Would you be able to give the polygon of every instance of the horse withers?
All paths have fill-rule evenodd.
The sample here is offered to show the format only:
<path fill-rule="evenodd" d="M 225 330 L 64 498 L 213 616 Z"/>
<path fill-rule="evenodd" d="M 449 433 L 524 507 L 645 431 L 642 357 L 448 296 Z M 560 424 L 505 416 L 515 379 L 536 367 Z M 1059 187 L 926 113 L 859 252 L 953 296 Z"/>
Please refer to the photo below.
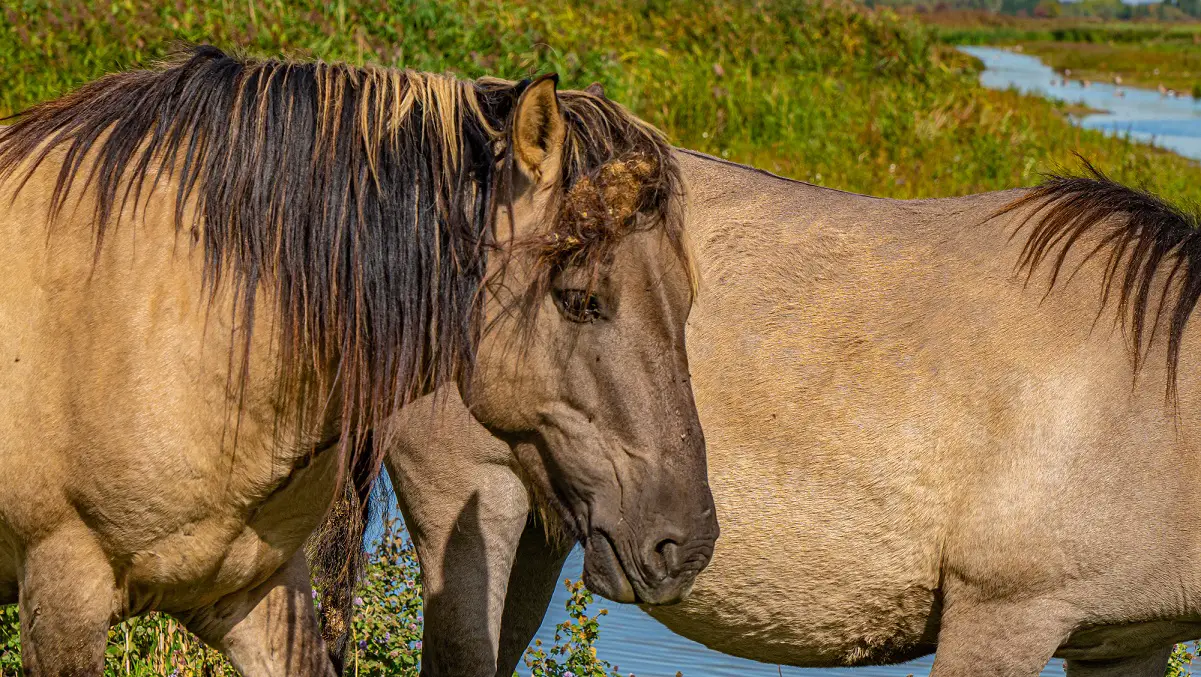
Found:
<path fill-rule="evenodd" d="M 622 600 L 672 601 L 683 595 L 712 550 L 716 527 L 682 340 L 692 287 L 678 219 L 677 167 L 656 132 L 635 121 L 593 129 L 601 114 L 560 105 L 554 77 L 518 83 L 329 64 L 242 60 L 202 46 L 160 69 L 114 74 L 27 112 L 0 134 L 0 230 L 7 244 L 0 252 L 0 435 L 0 604 L 19 601 L 24 665 L 31 675 L 100 675 L 109 624 L 150 610 L 172 613 L 248 675 L 326 674 L 333 670 L 316 627 L 302 546 L 349 478 L 365 494 L 379 465 L 379 424 L 401 406 L 440 386 L 459 383 L 480 424 L 533 452 L 514 468 L 533 479 L 590 550 L 589 577 L 600 591 Z M 588 202 L 620 179 L 637 189 L 598 212 Z"/>

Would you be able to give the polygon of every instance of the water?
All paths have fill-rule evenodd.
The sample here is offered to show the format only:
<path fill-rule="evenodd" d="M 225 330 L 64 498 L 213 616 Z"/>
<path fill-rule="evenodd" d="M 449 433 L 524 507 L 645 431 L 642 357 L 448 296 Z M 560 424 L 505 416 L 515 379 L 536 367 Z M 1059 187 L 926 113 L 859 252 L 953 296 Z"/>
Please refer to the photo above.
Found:
<path fill-rule="evenodd" d="M 1074 117 L 1074 122 L 1084 127 L 1132 137 L 1201 161 L 1201 103 L 1190 98 L 1169 99 L 1154 91 L 1096 83 L 1085 89 L 1077 82 L 1062 85 L 1060 77 L 1035 57 L 987 47 L 967 47 L 963 50 L 981 59 L 987 67 L 980 78 L 983 86 L 999 89 L 1017 88 L 1023 92 L 1052 97 L 1107 112 Z M 619 666 L 623 674 L 635 673 L 638 677 L 673 677 L 678 670 L 688 677 L 712 676 L 717 677 L 885 677 L 928 676 L 933 656 L 897 666 L 825 669 L 782 668 L 724 655 L 674 634 L 635 607 L 598 600 L 592 609 L 606 607 L 610 614 L 600 619 L 599 656 Z M 565 620 L 566 591 L 560 586 L 537 637 L 547 644 L 553 642 L 554 625 Z M 578 548 L 569 558 L 562 577 L 580 578 L 583 556 Z M 1042 674 L 1046 676 L 1064 676 L 1061 660 L 1053 659 Z M 1126 93 L 1118 97 L 1118 88 Z"/>
<path fill-rule="evenodd" d="M 1016 89 L 1023 92 L 1080 104 L 1106 112 L 1072 117 L 1074 122 L 1085 128 L 1131 137 L 1197 160 L 1201 160 L 1201 101 L 1186 95 L 1179 98 L 1168 98 L 1157 91 L 1103 83 L 1092 83 L 1087 89 L 1077 80 L 1070 80 L 1064 85 L 1062 77 L 1036 57 L 993 47 L 967 46 L 961 50 L 980 59 L 986 68 L 981 75 L 981 84 L 992 89 Z"/>

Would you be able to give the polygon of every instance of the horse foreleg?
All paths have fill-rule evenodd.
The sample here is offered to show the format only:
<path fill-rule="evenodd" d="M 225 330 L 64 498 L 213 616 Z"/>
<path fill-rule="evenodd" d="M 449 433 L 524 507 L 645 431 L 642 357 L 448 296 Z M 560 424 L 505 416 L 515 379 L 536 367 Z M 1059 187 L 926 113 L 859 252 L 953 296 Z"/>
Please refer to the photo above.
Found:
<path fill-rule="evenodd" d="M 504 605 L 496 672 L 496 677 L 511 677 L 542 622 L 554 591 L 564 562 L 571 549 L 571 543 L 557 544 L 548 540 L 542 525 L 530 522 L 522 535 L 509 579 Z"/>
<path fill-rule="evenodd" d="M 1066 639 L 1071 629 L 1070 612 L 1055 601 L 1026 600 L 1019 603 L 991 602 L 965 604 L 953 602 L 953 597 L 948 597 L 949 602 L 942 615 L 936 654 L 931 677 L 1037 677 L 1059 647 Z"/>
<path fill-rule="evenodd" d="M 245 677 L 331 677 L 335 674 L 318 629 L 307 565 L 302 553 L 297 553 L 290 561 L 265 582 L 254 588 L 223 598 L 209 607 L 177 615 L 187 627 L 209 645 L 223 652 Z"/>
<path fill-rule="evenodd" d="M 1069 677 L 1164 677 L 1174 646 L 1168 645 L 1161 649 L 1139 656 L 1119 660 L 1099 661 L 1068 660 L 1066 672 Z"/>
<path fill-rule="evenodd" d="M 24 670 L 31 677 L 99 677 L 104 672 L 104 653 L 108 629 L 116 614 L 117 600 L 114 572 L 104 552 L 88 530 L 81 526 L 77 529 L 61 529 L 28 550 L 23 561 L 19 590 L 19 610 Z"/>
<path fill-rule="evenodd" d="M 456 472 L 457 481 L 443 485 L 418 480 L 422 470 L 411 466 L 400 471 L 394 454 L 388 465 L 390 475 L 398 486 L 397 495 L 421 563 L 424 610 L 422 676 L 491 677 L 495 672 L 502 614 L 512 563 L 530 510 L 526 487 L 508 467 L 486 464 Z M 446 453 L 447 461 L 456 455 Z"/>

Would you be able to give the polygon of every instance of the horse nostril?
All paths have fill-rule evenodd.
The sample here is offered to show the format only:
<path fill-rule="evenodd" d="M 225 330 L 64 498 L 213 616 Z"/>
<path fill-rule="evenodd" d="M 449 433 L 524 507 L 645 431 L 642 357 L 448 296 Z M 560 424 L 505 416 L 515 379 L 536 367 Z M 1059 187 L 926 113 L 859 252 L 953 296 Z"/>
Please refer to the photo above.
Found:
<path fill-rule="evenodd" d="M 676 541 L 669 539 L 665 539 L 656 545 L 655 550 L 662 562 L 663 566 L 663 572 L 666 577 L 674 577 L 678 572 L 681 565 L 681 549 Z"/>

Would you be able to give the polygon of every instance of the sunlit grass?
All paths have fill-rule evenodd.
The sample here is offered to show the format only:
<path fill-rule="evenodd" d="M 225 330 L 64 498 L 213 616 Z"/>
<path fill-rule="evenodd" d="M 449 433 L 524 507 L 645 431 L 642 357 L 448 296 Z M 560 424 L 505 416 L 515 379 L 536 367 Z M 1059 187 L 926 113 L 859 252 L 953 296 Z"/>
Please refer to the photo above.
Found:
<path fill-rule="evenodd" d="M 527 0 L 373 1 L 361 3 L 283 2 L 172 3 L 25 0 L 5 10 L 0 29 L 1 110 L 12 111 L 64 91 L 108 71 L 153 62 L 176 39 L 242 46 L 257 55 L 285 54 L 381 63 L 474 76 L 489 74 L 515 78 L 556 70 L 570 88 L 601 81 L 609 95 L 666 130 L 675 143 L 821 184 L 874 194 L 904 197 L 955 195 L 1033 183 L 1042 172 L 1071 165 L 1077 151 L 1121 180 L 1146 185 L 1174 199 L 1201 200 L 1201 172 L 1195 164 L 1142 146 L 1071 127 L 1055 104 L 1033 98 L 986 91 L 978 85 L 972 61 L 938 45 L 928 29 L 888 12 L 870 13 L 852 5 L 794 0 L 763 1 L 605 0 L 588 5 Z"/>

